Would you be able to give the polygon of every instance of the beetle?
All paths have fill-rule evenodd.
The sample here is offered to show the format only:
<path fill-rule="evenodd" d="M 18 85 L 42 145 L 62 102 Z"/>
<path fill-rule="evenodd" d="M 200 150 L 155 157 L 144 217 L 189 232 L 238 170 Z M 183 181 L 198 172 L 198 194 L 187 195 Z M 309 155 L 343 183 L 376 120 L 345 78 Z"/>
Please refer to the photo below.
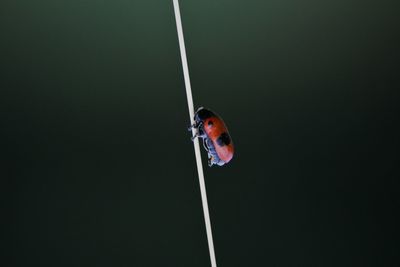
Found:
<path fill-rule="evenodd" d="M 221 166 L 228 163 L 233 157 L 234 153 L 234 148 L 233 143 L 227 128 L 222 118 L 212 111 L 203 107 L 199 107 L 194 116 L 194 124 L 189 127 L 190 131 L 194 128 L 197 130 L 195 134 L 192 138 L 192 141 L 198 137 L 203 139 L 203 145 L 208 154 L 208 164 L 210 167 L 214 165 Z"/>

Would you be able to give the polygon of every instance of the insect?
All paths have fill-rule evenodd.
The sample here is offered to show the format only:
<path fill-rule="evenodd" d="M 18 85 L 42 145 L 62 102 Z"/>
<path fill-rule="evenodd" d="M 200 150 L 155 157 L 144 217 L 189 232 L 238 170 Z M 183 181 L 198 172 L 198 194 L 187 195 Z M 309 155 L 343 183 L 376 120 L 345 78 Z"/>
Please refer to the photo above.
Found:
<path fill-rule="evenodd" d="M 211 168 L 212 165 L 217 165 L 221 166 L 229 162 L 233 158 L 234 152 L 234 147 L 230 136 L 227 128 L 225 124 L 221 118 L 216 114 L 210 110 L 203 107 L 200 107 L 196 112 L 194 118 L 194 124 L 189 127 L 189 130 L 192 130 L 193 128 L 197 129 L 196 134 L 192 137 L 192 141 L 198 137 L 203 139 L 203 145 L 208 154 L 208 164 Z"/>

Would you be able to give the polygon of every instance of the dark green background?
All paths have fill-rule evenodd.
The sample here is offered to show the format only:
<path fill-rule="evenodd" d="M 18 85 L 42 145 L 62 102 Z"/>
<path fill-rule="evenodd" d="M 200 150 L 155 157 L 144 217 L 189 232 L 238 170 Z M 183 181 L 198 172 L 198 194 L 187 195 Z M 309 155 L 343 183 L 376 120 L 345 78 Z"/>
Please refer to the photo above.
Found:
<path fill-rule="evenodd" d="M 218 266 L 396 266 L 400 265 L 399 209 L 399 105 L 400 19 L 397 1 L 298 0 L 244 1 L 220 0 L 180 0 L 195 104 L 208 107 L 220 114 L 228 125 L 237 150 L 234 160 L 222 168 L 206 168 L 205 172 Z M 173 11 L 172 1 L 130 0 L 97 1 L 93 0 L 2 0 L 0 6 L 0 109 L 2 232 L 1 240 L 2 266 L 210 266 L 193 148 L 187 128 L 189 120 Z"/>

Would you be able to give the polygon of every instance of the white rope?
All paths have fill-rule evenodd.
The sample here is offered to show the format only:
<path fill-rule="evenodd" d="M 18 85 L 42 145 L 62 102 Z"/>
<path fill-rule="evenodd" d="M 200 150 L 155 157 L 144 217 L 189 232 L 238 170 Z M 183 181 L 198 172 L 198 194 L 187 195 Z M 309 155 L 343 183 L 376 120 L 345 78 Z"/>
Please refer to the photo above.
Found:
<path fill-rule="evenodd" d="M 212 267 L 216 267 L 216 261 L 214 249 L 210 219 L 208 207 L 207 197 L 204 176 L 201 157 L 200 151 L 200 147 L 198 138 L 195 138 L 194 142 L 194 147 L 198 173 L 202 202 L 204 216 L 206 228 L 209 249 L 211 264 Z M 184 78 L 188 105 L 191 124 L 192 126 L 194 123 L 194 108 L 192 94 L 187 61 L 184 41 L 182 25 L 178 0 L 173 0 L 176 22 L 178 36 L 181 56 Z M 196 129 L 192 127 L 192 134 L 195 135 L 196 133 Z"/>

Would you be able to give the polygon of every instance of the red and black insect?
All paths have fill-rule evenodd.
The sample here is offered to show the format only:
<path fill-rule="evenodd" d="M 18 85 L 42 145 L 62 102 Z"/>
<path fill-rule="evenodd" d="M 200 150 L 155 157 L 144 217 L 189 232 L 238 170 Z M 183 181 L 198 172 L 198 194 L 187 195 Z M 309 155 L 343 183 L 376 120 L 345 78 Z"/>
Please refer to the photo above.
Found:
<path fill-rule="evenodd" d="M 200 107 L 196 112 L 194 118 L 195 123 L 188 129 L 190 130 L 193 128 L 197 129 L 197 133 L 192 137 L 192 141 L 197 137 L 203 138 L 203 143 L 204 147 L 208 153 L 208 166 L 217 165 L 221 166 L 227 163 L 233 158 L 234 152 L 234 147 L 226 125 L 220 117 L 212 111 L 202 107 Z"/>

